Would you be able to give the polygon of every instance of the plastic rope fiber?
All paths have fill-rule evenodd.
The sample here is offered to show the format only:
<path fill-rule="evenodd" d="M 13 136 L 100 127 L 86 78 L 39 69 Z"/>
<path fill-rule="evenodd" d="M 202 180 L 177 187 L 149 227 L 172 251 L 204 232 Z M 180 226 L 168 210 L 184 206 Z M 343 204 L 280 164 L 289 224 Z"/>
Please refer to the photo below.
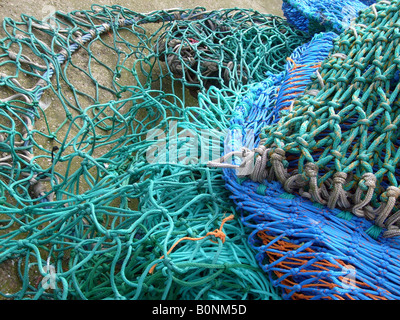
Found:
<path fill-rule="evenodd" d="M 2 288 L 0 294 L 9 299 L 280 299 L 280 288 L 273 287 L 255 259 L 254 252 L 244 236 L 247 232 L 239 220 L 220 170 L 190 161 L 185 132 L 189 131 L 200 140 L 205 129 L 215 135 L 229 128 L 235 105 L 251 85 L 257 82 L 268 71 L 279 72 L 284 70 L 287 59 L 297 47 L 309 41 L 309 36 L 293 28 L 282 18 L 237 8 L 214 11 L 197 8 L 186 10 L 162 10 L 144 14 L 119 6 L 93 6 L 89 9 L 65 13 L 58 11 L 48 23 L 23 14 L 20 22 L 7 18 L 3 22 L 4 37 L 0 41 L 0 114 L 0 268 L 15 269 L 17 288 Z M 162 141 L 170 150 L 168 163 L 151 162 L 147 155 Z M 224 217 L 234 214 L 235 219 L 223 222 Z M 181 147 L 173 156 L 174 143 Z M 179 241 L 184 238 L 200 239 L 196 241 Z"/>
<path fill-rule="evenodd" d="M 324 31 L 332 31 L 339 34 L 349 27 L 352 20 L 357 17 L 359 12 L 365 9 L 376 1 L 370 0 L 365 1 L 353 0 L 341 0 L 337 1 L 329 0 L 316 1 L 310 0 L 283 0 L 282 10 L 289 23 L 293 25 L 297 28 L 312 35 Z"/>
<path fill-rule="evenodd" d="M 282 288 L 283 299 L 399 299 L 399 242 L 397 220 L 397 173 L 395 168 L 398 140 L 395 132 L 398 102 L 398 67 L 397 22 L 400 3 L 396 1 L 383 1 L 363 11 L 351 27 L 335 40 L 333 49 L 303 94 L 299 94 L 293 105 L 293 111 L 282 115 L 281 119 L 262 130 L 260 142 L 252 155 L 257 159 L 264 158 L 266 178 L 258 182 L 252 177 L 238 177 L 236 170 L 224 169 L 224 175 L 233 198 L 242 217 L 243 224 L 253 230 L 249 237 L 249 244 L 258 251 L 257 261 L 269 275 L 273 285 Z M 323 155 L 334 160 L 327 170 L 325 176 L 314 175 L 311 167 L 306 167 L 305 157 L 320 168 L 318 161 Z M 355 165 L 346 167 L 352 170 L 348 185 L 336 176 L 332 177 L 338 166 L 356 160 Z M 345 148 L 353 147 L 353 153 L 347 151 L 345 156 L 337 158 L 334 149 L 342 144 Z M 388 175 L 385 179 L 366 179 L 378 175 L 364 175 L 365 169 Z M 374 157 L 368 157 L 363 148 L 364 144 L 371 149 L 381 145 Z M 359 201 L 354 210 L 343 208 L 346 199 Z M 310 127 L 318 132 L 308 135 L 316 140 L 309 140 L 305 134 Z M 368 50 L 358 46 L 373 42 Z M 355 196 L 351 197 L 349 192 L 355 188 Z M 327 197 L 330 192 L 336 192 L 335 197 Z M 375 202 L 381 195 L 381 206 Z M 358 133 L 362 134 L 358 141 L 354 136 Z M 306 155 L 309 147 L 312 157 Z M 319 151 L 323 143 L 325 152 Z M 327 183 L 334 183 L 329 189 Z M 268 108 L 275 109 L 272 103 Z M 381 41 L 385 38 L 385 47 Z"/>
<path fill-rule="evenodd" d="M 384 228 L 384 236 L 390 237 L 398 235 L 396 201 L 399 195 L 396 165 L 399 160 L 397 125 L 398 92 L 399 86 L 396 80 L 399 73 L 397 62 L 399 51 L 397 47 L 398 36 L 385 26 L 397 22 L 397 0 L 391 3 L 384 1 L 370 7 L 356 20 L 354 27 L 350 28 L 335 41 L 334 49 L 328 59 L 323 62 L 319 72 L 320 76 L 294 104 L 293 112 L 282 118 L 276 125 L 267 127 L 261 134 L 262 143 L 269 152 L 269 159 L 274 159 L 266 169 L 280 181 L 288 192 L 298 191 L 301 195 L 331 208 L 339 208 L 374 221 L 379 227 Z M 362 39 L 371 39 L 375 44 L 370 48 L 369 41 L 357 41 Z M 379 40 L 375 38 L 379 28 L 383 28 Z M 346 41 L 355 42 L 354 46 L 346 46 Z M 383 47 L 380 41 L 387 38 L 387 44 Z M 281 165 L 285 157 L 290 159 L 288 163 Z"/>
<path fill-rule="evenodd" d="M 251 148 L 257 147 L 260 141 L 259 136 L 262 130 L 266 125 L 277 122 L 282 115 L 290 111 L 296 98 L 303 94 L 307 87 L 316 76 L 317 69 L 320 67 L 321 63 L 333 47 L 333 40 L 339 36 L 333 32 L 315 34 L 310 42 L 298 47 L 287 60 L 287 62 L 282 72 L 275 74 L 268 72 L 265 80 L 248 86 L 248 90 L 240 97 L 231 103 L 234 107 L 234 112 L 230 127 L 224 142 L 224 155 L 217 161 L 210 161 L 208 167 L 230 167 L 233 165 L 241 166 L 245 161 L 245 159 L 240 160 L 243 146 L 249 153 Z M 261 176 L 256 179 L 254 175 L 251 178 L 256 181 L 261 182 L 266 178 Z M 246 177 L 246 174 L 242 172 L 237 175 Z M 238 152 L 240 155 L 239 159 L 233 154 Z M 258 167 L 253 172 L 256 176 L 259 168 Z M 229 159 L 231 154 L 233 159 Z M 251 159 L 253 155 L 248 155 Z"/>

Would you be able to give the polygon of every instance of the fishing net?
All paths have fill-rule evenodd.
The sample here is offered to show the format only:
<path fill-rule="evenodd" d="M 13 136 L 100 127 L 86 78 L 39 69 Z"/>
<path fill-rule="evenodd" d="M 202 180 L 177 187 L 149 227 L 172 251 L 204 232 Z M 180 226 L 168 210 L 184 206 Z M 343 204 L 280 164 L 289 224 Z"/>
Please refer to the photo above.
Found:
<path fill-rule="evenodd" d="M 265 79 L 267 74 L 285 71 L 287 57 L 297 48 L 310 40 L 309 36 L 293 28 L 283 18 L 243 9 L 207 11 L 203 8 L 187 10 L 164 10 L 141 14 L 120 6 L 93 6 L 88 11 L 58 12 L 47 22 L 22 14 L 20 22 L 9 18 L 4 20 L 0 45 L 1 120 L 0 125 L 0 265 L 3 270 L 10 270 L 19 286 L 14 290 L 2 285 L 0 295 L 12 299 L 280 299 L 280 288 L 273 287 L 255 259 L 254 250 L 247 242 L 245 226 L 240 223 L 221 171 L 204 165 L 193 151 L 194 139 L 203 146 L 213 139 L 219 141 L 236 113 L 234 106 L 240 104 L 249 87 Z M 216 153 L 222 154 L 222 144 L 217 144 Z"/>
<path fill-rule="evenodd" d="M 354 22 L 338 37 L 332 36 L 332 50 L 312 76 L 304 77 L 305 85 L 290 103 L 289 111 L 276 112 L 282 108 L 282 100 L 278 106 L 277 94 L 286 95 L 282 83 L 275 74 L 270 76 L 270 89 L 277 85 L 274 99 L 267 101 L 269 110 L 279 116 L 280 120 L 268 121 L 257 137 L 258 131 L 254 131 L 255 146 L 242 149 L 241 156 L 235 148 L 220 159 L 227 185 L 242 217 L 243 224 L 253 230 L 249 236 L 249 244 L 258 251 L 256 258 L 274 285 L 281 288 L 283 299 L 399 299 L 399 265 L 398 184 L 397 180 L 398 144 L 397 126 L 399 101 L 398 38 L 397 32 L 400 1 L 382 1 L 364 10 Z M 232 135 L 237 146 L 249 139 Z M 243 169 L 255 159 L 254 167 L 250 174 Z M 231 167 L 223 164 L 229 156 L 233 158 Z"/>
<path fill-rule="evenodd" d="M 397 127 L 398 117 L 398 59 L 397 37 L 391 28 L 386 31 L 388 25 L 397 21 L 396 2 L 390 5 L 386 2 L 381 2 L 366 10 L 357 20 L 355 25 L 349 28 L 335 43 L 334 49 L 329 58 L 325 60 L 317 74 L 317 78 L 302 97 L 295 102 L 293 112 L 280 120 L 279 124 L 267 127 L 261 135 L 264 144 L 274 154 L 277 161 L 270 166 L 276 178 L 285 186 L 285 190 L 290 191 L 298 190 L 300 194 L 330 208 L 338 208 L 351 211 L 355 215 L 375 220 L 377 225 L 386 229 L 385 236 L 393 236 L 397 234 L 395 207 L 397 197 L 399 196 L 396 169 L 399 160 Z M 281 165 L 284 157 L 289 159 L 287 165 Z M 373 46 L 367 42 L 360 39 L 371 39 Z M 380 39 L 375 37 L 380 29 Z M 381 41 L 386 38 L 385 46 Z M 349 41 L 355 45 L 349 46 Z"/>
<path fill-rule="evenodd" d="M 365 9 L 376 1 L 370 0 L 365 1 L 359 0 L 341 0 L 337 1 L 327 0 L 318 1 L 306 0 L 283 0 L 282 10 L 289 23 L 290 23 L 300 30 L 313 34 L 324 31 L 333 31 L 337 33 L 341 33 L 347 28 L 348 28 L 352 20 L 357 17 L 359 12 Z"/>

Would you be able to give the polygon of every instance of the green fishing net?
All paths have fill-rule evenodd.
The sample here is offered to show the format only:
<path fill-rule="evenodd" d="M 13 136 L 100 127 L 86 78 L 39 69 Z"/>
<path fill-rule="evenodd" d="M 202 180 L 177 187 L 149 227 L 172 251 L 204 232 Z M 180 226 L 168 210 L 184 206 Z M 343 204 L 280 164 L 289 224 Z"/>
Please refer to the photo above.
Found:
<path fill-rule="evenodd" d="M 398 176 L 400 155 L 398 126 L 400 121 L 399 113 L 400 91 L 399 76 L 399 15 L 400 1 L 395 1 L 381 1 L 364 10 L 342 35 L 335 41 L 333 50 L 314 77 L 314 81 L 294 104 L 292 112 L 284 117 L 276 124 L 266 127 L 261 136 L 270 158 L 267 170 L 279 180 L 288 192 L 294 192 L 330 208 L 337 208 L 374 221 L 378 234 L 382 231 L 384 237 L 400 236 L 400 212 L 397 200 L 400 195 Z"/>
<path fill-rule="evenodd" d="M 208 167 L 195 156 L 190 158 L 189 145 L 193 137 L 205 144 L 210 139 L 224 139 L 221 134 L 228 126 L 235 105 L 249 84 L 265 79 L 267 72 L 283 71 L 287 56 L 308 38 L 304 34 L 291 28 L 284 19 L 250 10 L 234 9 L 207 11 L 203 8 L 187 10 L 162 10 L 143 14 L 118 6 L 92 6 L 90 10 L 57 13 L 46 22 L 23 14 L 20 21 L 5 18 L 0 43 L 0 269 L 10 270 L 18 289 L 0 288 L 2 297 L 16 299 L 279 299 L 279 295 L 258 266 L 248 245 L 243 226 L 234 218 L 223 224 L 223 219 L 235 213 L 220 170 Z M 167 251 L 181 238 L 192 238 L 180 242 L 171 253 Z M 225 237 L 211 233 L 220 228 Z M 168 150 L 166 158 L 158 146 Z M 222 143 L 217 152 L 222 153 Z"/>

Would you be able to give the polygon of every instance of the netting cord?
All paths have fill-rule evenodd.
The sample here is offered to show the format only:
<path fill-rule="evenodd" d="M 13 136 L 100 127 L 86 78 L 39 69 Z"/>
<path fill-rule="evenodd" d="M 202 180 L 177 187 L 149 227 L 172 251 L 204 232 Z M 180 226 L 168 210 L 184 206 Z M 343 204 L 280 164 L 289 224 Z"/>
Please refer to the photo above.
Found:
<path fill-rule="evenodd" d="M 213 230 L 215 231 L 208 232 L 205 236 L 197 238 L 189 237 L 184 237 L 176 241 L 172 247 L 168 250 L 167 254 L 170 254 L 174 249 L 180 242 L 185 240 L 194 241 L 198 241 L 204 239 L 208 237 L 212 237 L 219 238 L 224 244 L 226 236 L 224 232 L 222 231 L 223 227 L 226 222 L 234 219 L 234 215 L 232 214 L 227 217 L 224 218 L 221 223 L 220 228 Z M 157 264 L 154 264 L 149 271 L 150 274 L 152 274 L 156 268 Z M 212 242 L 217 243 L 217 242 L 210 238 L 209 240 Z M 164 258 L 164 255 L 160 257 L 160 260 Z"/>
<path fill-rule="evenodd" d="M 268 132 L 261 135 L 263 142 L 259 143 L 266 146 L 258 156 L 259 163 L 270 163 L 270 166 L 264 165 L 260 172 L 255 177 L 271 177 L 275 180 L 280 182 L 286 191 L 290 193 L 297 192 L 303 197 L 314 201 L 331 209 L 337 208 L 351 212 L 358 217 L 364 217 L 375 222 L 378 227 L 386 228 L 383 237 L 389 237 L 400 236 L 400 228 L 394 224 L 400 219 L 400 209 L 390 215 L 395 206 L 397 200 L 400 196 L 400 188 L 396 186 L 388 186 L 381 196 L 381 200 L 375 199 L 375 188 L 383 187 L 378 183 L 379 174 L 368 172 L 359 177 L 356 182 L 354 175 L 349 173 L 351 168 L 350 166 L 344 170 L 338 168 L 331 178 L 318 182 L 319 173 L 324 167 L 324 163 L 316 164 L 312 156 L 304 153 L 305 158 L 299 166 L 302 170 L 294 170 L 290 172 L 287 167 L 288 158 L 287 154 L 292 155 L 289 151 L 292 147 L 292 143 L 286 142 L 284 132 L 272 129 Z M 311 120 L 306 120 L 301 124 L 295 143 L 302 149 L 312 148 L 311 142 L 303 138 Z M 316 71 L 315 75 L 318 83 L 326 95 L 333 92 L 334 88 L 324 90 L 325 84 L 320 72 Z M 325 124 L 318 126 L 310 136 L 315 137 L 331 124 L 327 122 Z M 300 118 L 294 113 L 285 124 L 285 129 Z M 332 122 L 341 120 L 340 116 L 334 113 L 333 108 L 329 113 L 329 118 Z M 322 90 L 310 89 L 304 95 L 321 96 Z M 333 51 L 330 56 L 341 59 L 346 59 L 347 55 Z M 315 120 L 316 114 L 311 108 L 304 114 Z M 355 190 L 346 191 L 346 186 L 353 182 L 357 183 Z M 376 20 L 378 16 L 375 3 L 371 8 Z M 390 123 L 385 130 L 389 132 L 395 129 L 395 125 Z M 331 150 L 332 155 L 338 158 L 342 155 L 336 150 Z M 380 5 L 384 4 L 391 5 L 389 1 L 380 1 Z M 348 28 L 354 32 L 354 37 L 358 36 L 355 29 Z M 253 181 L 261 181 L 254 179 L 254 175 L 248 175 Z M 336 130 L 335 134 L 339 135 Z"/>
<path fill-rule="evenodd" d="M 56 60 L 60 66 L 83 45 L 91 41 L 97 35 L 112 31 L 112 23 L 105 22 L 95 28 L 88 30 L 86 34 L 80 35 L 76 38 L 68 45 L 68 49 L 62 49 L 56 56 Z M 200 16 L 206 16 L 213 11 L 204 11 L 194 14 L 197 9 L 205 10 L 201 7 L 196 7 L 187 14 L 182 14 L 175 12 L 169 13 L 175 9 L 164 10 L 165 15 L 161 14 L 154 20 L 142 20 L 140 24 L 149 23 L 154 23 L 160 21 L 187 20 L 197 19 Z M 32 91 L 37 90 L 35 96 L 35 104 L 38 104 L 45 90 L 47 84 L 55 73 L 56 69 L 52 63 L 50 63 L 47 71 L 43 73 L 40 80 L 33 87 Z M 146 14 L 138 14 L 137 17 L 130 19 L 121 18 L 115 26 L 118 29 L 124 26 L 130 26 L 135 23 L 139 24 L 140 19 L 152 14 L 155 12 L 150 12 Z M 34 106 L 29 106 L 27 114 L 29 116 L 24 116 L 24 121 L 27 127 L 24 133 L 24 137 L 28 136 L 28 132 L 34 129 Z M 42 197 L 45 193 L 40 178 L 34 177 L 31 183 L 34 187 L 35 197 Z M 24 147 L 30 147 L 30 149 L 25 150 L 25 154 L 20 155 L 29 161 L 33 156 L 32 146 L 27 138 L 24 143 Z M 0 99 L 2 103 L 20 96 L 25 99 L 28 104 L 32 104 L 32 99 L 26 95 L 22 94 L 18 94 L 6 99 Z M 33 26 L 40 29 L 52 30 L 51 26 L 44 26 L 33 22 Z M 11 52 L 9 55 L 11 59 L 16 59 L 17 55 Z M 22 62 L 33 64 L 27 56 Z M 51 202 L 51 198 L 46 197 L 41 200 L 43 202 Z M 61 12 L 56 12 L 56 14 L 60 14 L 67 18 L 69 17 Z M 12 80 L 16 85 L 20 86 L 17 80 Z"/>
<path fill-rule="evenodd" d="M 62 49 L 56 57 L 56 58 L 60 65 L 64 63 L 67 59 L 69 55 L 71 55 L 77 51 L 81 46 L 93 39 L 95 35 L 99 35 L 111 31 L 112 23 L 104 23 L 95 28 L 90 29 L 86 34 L 78 36 L 74 41 L 74 43 L 70 43 L 68 49 Z M 189 20 L 197 18 L 200 15 L 207 15 L 212 11 L 204 11 L 200 13 L 195 14 L 191 13 L 187 14 L 178 14 L 175 12 L 172 14 L 168 13 L 170 10 L 164 12 L 168 15 L 166 16 L 160 15 L 157 21 L 142 21 L 141 25 L 142 23 L 154 23 L 158 21 Z M 154 12 L 151 12 L 147 14 L 141 14 L 139 18 L 127 19 L 123 18 L 119 20 L 115 27 L 118 29 L 124 26 L 130 26 L 137 22 L 141 18 L 145 17 L 146 15 L 150 15 Z M 45 83 L 42 78 L 36 85 L 42 87 L 42 89 L 38 91 L 36 97 L 39 101 L 44 91 L 43 87 Z M 54 66 L 50 65 L 50 67 L 46 73 L 44 73 L 43 78 L 46 79 L 50 79 L 55 71 Z M 193 11 L 200 8 L 198 7 L 193 10 Z M 46 27 L 50 29 L 52 27 Z"/>
<path fill-rule="evenodd" d="M 387 229 L 382 236 L 387 237 L 391 237 L 400 235 L 400 229 L 393 224 L 400 219 L 400 210 L 393 214 L 384 225 L 384 222 L 394 207 L 397 199 L 400 197 L 400 188 L 392 186 L 388 187 L 385 193 L 387 200 L 386 202 L 382 202 L 378 208 L 374 209 L 369 205 L 373 198 L 377 180 L 376 176 L 372 173 L 366 173 L 362 176 L 353 198 L 350 198 L 350 193 L 343 188 L 348 179 L 348 174 L 344 172 L 336 172 L 333 176 L 332 181 L 324 181 L 319 186 L 317 180 L 319 168 L 315 163 L 309 162 L 304 165 L 304 174 L 294 172 L 289 174 L 283 163 L 286 159 L 286 152 L 281 148 L 276 148 L 267 150 L 267 161 L 271 160 L 272 168 L 264 167 L 267 175 L 273 174 L 277 180 L 281 183 L 287 192 L 293 193 L 294 189 L 298 190 L 301 196 L 315 201 L 332 209 L 338 206 L 342 209 L 349 210 L 355 215 L 359 217 L 365 217 L 370 220 L 376 218 L 376 224 L 380 227 L 386 227 Z M 303 188 L 308 184 L 309 189 L 306 193 Z M 354 205 L 349 202 L 353 199 Z M 333 187 L 330 188 L 331 182 Z"/>
<path fill-rule="evenodd" d="M 223 168 L 240 169 L 244 169 L 253 162 L 255 161 L 254 168 L 253 167 L 249 176 L 252 180 L 257 182 L 261 182 L 266 179 L 268 172 L 266 169 L 268 159 L 267 154 L 268 149 L 263 145 L 261 144 L 256 148 L 250 150 L 244 146 L 241 151 L 234 151 L 227 154 L 216 160 L 207 162 L 207 166 L 211 168 Z M 239 165 L 230 164 L 225 162 L 229 159 L 234 156 L 241 156 L 243 159 L 242 163 Z M 247 176 L 247 170 L 243 170 L 245 171 L 237 174 L 239 178 Z"/>

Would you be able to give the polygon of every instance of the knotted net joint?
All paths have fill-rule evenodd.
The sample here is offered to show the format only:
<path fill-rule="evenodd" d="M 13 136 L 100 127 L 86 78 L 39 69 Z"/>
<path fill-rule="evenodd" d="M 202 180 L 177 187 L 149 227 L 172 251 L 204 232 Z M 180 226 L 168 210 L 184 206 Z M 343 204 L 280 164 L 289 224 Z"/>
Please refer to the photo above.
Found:
<path fill-rule="evenodd" d="M 400 195 L 400 189 L 398 187 L 390 186 L 389 186 L 387 190 L 386 194 L 388 198 L 393 197 L 397 199 Z"/>
<path fill-rule="evenodd" d="M 394 222 L 393 220 L 389 220 L 386 224 L 385 221 L 388 218 L 392 211 L 396 203 L 396 201 L 399 197 L 400 195 L 400 191 L 399 187 L 389 186 L 386 192 L 381 196 L 385 195 L 387 199 L 387 201 L 382 203 L 376 212 L 377 216 L 376 221 L 376 225 L 380 226 L 381 227 L 390 227 Z"/>
<path fill-rule="evenodd" d="M 270 155 L 273 171 L 275 176 L 279 181 L 282 185 L 284 185 L 286 181 L 290 176 L 287 172 L 287 170 L 284 166 L 283 161 L 286 160 L 285 153 L 285 151 L 281 148 L 274 148 L 272 152 L 271 157 Z"/>
<path fill-rule="evenodd" d="M 383 237 L 386 238 L 394 237 L 399 236 L 400 236 L 400 228 L 396 226 L 392 225 L 390 225 L 387 230 L 383 233 Z"/>
<path fill-rule="evenodd" d="M 365 182 L 364 181 L 365 186 L 366 186 L 370 188 L 375 188 L 376 186 L 376 182 L 377 180 L 376 176 L 372 173 L 365 173 L 362 177 L 362 178 Z"/>
<path fill-rule="evenodd" d="M 260 182 L 260 183 L 266 179 L 268 175 L 267 165 L 268 159 L 268 153 L 270 149 L 268 149 L 263 145 L 258 146 L 260 147 L 255 148 L 254 152 L 258 153 L 252 173 L 251 172 L 250 177 L 253 181 Z"/>
<path fill-rule="evenodd" d="M 271 156 L 271 158 L 272 160 L 281 161 L 285 160 L 285 151 L 283 149 L 279 148 L 275 148 L 272 153 Z"/>
<path fill-rule="evenodd" d="M 305 166 L 304 171 L 306 175 L 309 179 L 309 189 L 308 191 L 311 198 L 315 201 L 319 203 L 324 205 L 327 203 L 325 199 L 323 199 L 322 194 L 323 189 L 318 186 L 318 173 L 319 169 L 318 165 L 312 162 L 308 162 Z M 309 197 L 307 193 L 303 194 L 307 197 Z"/>
<path fill-rule="evenodd" d="M 366 217 L 366 212 L 362 209 L 369 204 L 373 196 L 374 190 L 376 186 L 376 180 L 377 182 L 376 176 L 372 173 L 365 173 L 360 181 L 354 197 L 355 204 L 352 209 L 352 213 L 359 217 Z M 363 192 L 362 184 L 368 188 L 366 193 L 365 196 L 364 200 L 360 200 Z"/>
<path fill-rule="evenodd" d="M 343 172 L 336 172 L 334 175 L 333 179 L 333 183 L 335 184 L 339 184 L 341 185 L 345 184 L 347 177 L 347 173 Z"/>
<path fill-rule="evenodd" d="M 244 177 L 249 176 L 253 181 L 262 182 L 267 178 L 268 174 L 267 163 L 269 159 L 268 157 L 268 153 L 270 149 L 268 149 L 263 145 L 261 145 L 253 150 L 243 147 L 241 151 L 234 151 L 227 154 L 216 160 L 209 161 L 207 165 L 208 167 L 223 168 L 228 168 L 240 170 L 237 173 L 238 177 Z M 234 156 L 239 156 L 243 159 L 240 165 L 231 164 L 226 161 Z"/>
<path fill-rule="evenodd" d="M 318 167 L 315 163 L 307 163 L 304 170 L 307 177 L 312 178 L 317 177 L 319 168 Z"/>
<path fill-rule="evenodd" d="M 344 189 L 343 187 L 346 183 L 347 175 L 347 173 L 343 172 L 336 172 L 333 177 L 333 190 L 329 197 L 328 203 L 328 207 L 330 208 L 334 208 L 337 206 L 342 209 L 346 209 L 350 207 L 351 205 L 349 201 L 347 199 L 347 193 Z"/>

